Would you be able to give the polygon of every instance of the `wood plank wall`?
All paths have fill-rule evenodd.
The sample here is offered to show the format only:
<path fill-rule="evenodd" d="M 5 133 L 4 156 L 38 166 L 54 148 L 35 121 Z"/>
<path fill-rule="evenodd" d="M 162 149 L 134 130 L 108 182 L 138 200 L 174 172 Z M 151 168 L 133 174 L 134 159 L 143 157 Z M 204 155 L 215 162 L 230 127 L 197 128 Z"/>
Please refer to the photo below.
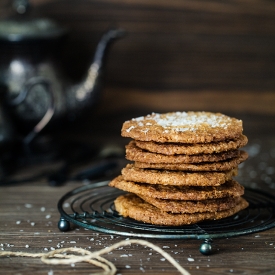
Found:
<path fill-rule="evenodd" d="M 128 32 L 127 36 L 114 44 L 110 52 L 107 68 L 106 85 L 112 89 L 121 89 L 125 95 L 128 89 L 150 92 L 163 91 L 180 91 L 189 94 L 195 92 L 210 91 L 216 93 L 225 92 L 229 93 L 240 92 L 246 93 L 244 99 L 249 97 L 249 93 L 256 95 L 255 99 L 252 104 L 256 104 L 260 97 L 259 92 L 264 94 L 267 100 L 261 104 L 269 103 L 269 112 L 273 112 L 275 84 L 275 2 L 271 0 L 241 0 L 237 1 L 203 0 L 131 0 L 30 0 L 33 15 L 46 16 L 55 20 L 70 30 L 70 36 L 64 52 L 66 58 L 62 59 L 70 78 L 79 79 L 85 71 L 90 61 L 97 42 L 103 32 L 111 26 L 123 28 Z M 0 5 L 1 17 L 11 13 L 9 6 L 11 0 L 2 0 Z M 113 94 L 109 100 L 114 100 Z M 178 103 L 174 101 L 175 108 Z"/>

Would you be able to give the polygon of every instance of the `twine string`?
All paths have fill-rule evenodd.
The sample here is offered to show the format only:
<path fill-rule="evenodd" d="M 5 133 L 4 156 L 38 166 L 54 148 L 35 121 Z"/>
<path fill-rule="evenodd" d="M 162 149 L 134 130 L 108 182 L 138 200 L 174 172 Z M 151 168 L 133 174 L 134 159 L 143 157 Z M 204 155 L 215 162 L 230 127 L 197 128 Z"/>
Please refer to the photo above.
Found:
<path fill-rule="evenodd" d="M 97 273 L 93 273 L 99 275 L 114 275 L 117 270 L 114 264 L 110 261 L 100 256 L 106 254 L 120 247 L 135 244 L 137 244 L 152 248 L 154 250 L 163 256 L 167 260 L 183 275 L 191 275 L 182 266 L 177 263 L 175 259 L 162 249 L 159 247 L 147 241 L 143 240 L 137 240 L 133 239 L 131 240 L 124 240 L 102 249 L 98 251 L 92 252 L 85 249 L 72 247 L 68 248 L 63 248 L 51 251 L 47 253 L 31 253 L 23 252 L 1 251 L 0 256 L 14 256 L 25 257 L 40 258 L 43 263 L 55 265 L 64 264 L 72 264 L 80 262 L 86 262 L 95 266 L 102 268 L 105 272 Z M 67 254 L 69 253 L 75 253 L 73 254 Z"/>

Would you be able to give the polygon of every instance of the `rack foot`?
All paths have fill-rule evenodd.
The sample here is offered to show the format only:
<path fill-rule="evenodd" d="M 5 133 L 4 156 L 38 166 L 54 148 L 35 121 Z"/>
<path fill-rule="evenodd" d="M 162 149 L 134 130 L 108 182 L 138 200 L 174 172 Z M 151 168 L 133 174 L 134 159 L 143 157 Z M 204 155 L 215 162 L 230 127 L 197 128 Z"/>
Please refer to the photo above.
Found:
<path fill-rule="evenodd" d="M 211 246 L 212 240 L 206 239 L 201 245 L 199 251 L 204 255 L 210 255 L 212 251 L 212 244 Z"/>
<path fill-rule="evenodd" d="M 58 226 L 59 230 L 65 232 L 70 230 L 70 223 L 62 217 L 61 217 L 58 223 Z"/>

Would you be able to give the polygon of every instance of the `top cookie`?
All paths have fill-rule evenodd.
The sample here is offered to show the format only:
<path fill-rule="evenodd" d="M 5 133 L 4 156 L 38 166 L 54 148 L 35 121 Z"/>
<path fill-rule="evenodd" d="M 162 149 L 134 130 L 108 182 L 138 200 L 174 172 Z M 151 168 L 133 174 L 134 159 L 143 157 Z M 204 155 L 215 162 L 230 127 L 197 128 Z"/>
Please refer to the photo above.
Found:
<path fill-rule="evenodd" d="M 219 113 L 201 112 L 175 112 L 171 113 L 159 114 L 155 113 L 142 117 L 134 118 L 131 120 L 124 122 L 122 127 L 121 134 L 124 137 L 129 137 L 138 140 L 145 141 L 166 142 L 189 143 L 205 143 L 221 141 L 229 139 L 237 139 L 241 135 L 243 130 L 242 121 Z"/>

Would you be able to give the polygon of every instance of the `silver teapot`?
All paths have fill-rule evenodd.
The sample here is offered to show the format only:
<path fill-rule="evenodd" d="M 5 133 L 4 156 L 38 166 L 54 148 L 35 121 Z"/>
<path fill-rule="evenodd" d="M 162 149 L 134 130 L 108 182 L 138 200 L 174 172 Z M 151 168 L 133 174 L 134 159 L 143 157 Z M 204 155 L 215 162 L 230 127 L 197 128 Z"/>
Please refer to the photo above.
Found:
<path fill-rule="evenodd" d="M 65 76 L 58 59 L 68 32 L 65 28 L 59 26 L 50 19 L 40 18 L 32 18 L 21 13 L 27 13 L 29 5 L 28 1 L 24 0 L 18 0 L 14 2 L 18 13 L 14 17 L 0 21 L 0 91 L 1 105 L 5 105 L 7 115 L 21 124 L 34 125 L 34 134 L 42 130 L 49 121 L 68 116 L 74 116 L 95 104 L 100 93 L 102 81 L 103 70 L 107 51 L 112 42 L 119 38 L 124 36 L 124 31 L 120 29 L 112 29 L 104 33 L 98 44 L 90 66 L 86 74 L 80 83 L 73 83 Z M 4 118 L 0 117 L 0 124 Z"/>

